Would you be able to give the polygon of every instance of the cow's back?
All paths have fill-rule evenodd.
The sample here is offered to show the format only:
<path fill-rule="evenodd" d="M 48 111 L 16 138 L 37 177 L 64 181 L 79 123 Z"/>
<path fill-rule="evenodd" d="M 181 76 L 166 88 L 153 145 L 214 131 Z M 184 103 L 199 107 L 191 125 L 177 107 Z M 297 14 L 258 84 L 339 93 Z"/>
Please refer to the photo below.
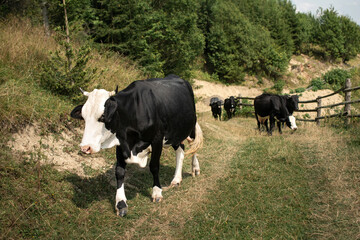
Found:
<path fill-rule="evenodd" d="M 165 78 L 159 79 L 151 79 L 135 81 L 122 91 L 117 94 L 116 97 L 120 103 L 124 103 L 121 111 L 127 111 L 128 123 L 141 132 L 159 131 L 163 133 L 169 144 L 178 144 L 188 136 L 195 127 L 196 119 L 194 96 L 191 86 L 188 82 L 174 75 L 170 75 Z"/>
<path fill-rule="evenodd" d="M 257 114 L 263 117 L 266 116 L 270 115 L 273 109 L 271 101 L 271 97 L 274 95 L 267 94 L 263 94 L 261 95 L 256 97 L 254 101 L 254 104 L 255 114 Z"/>

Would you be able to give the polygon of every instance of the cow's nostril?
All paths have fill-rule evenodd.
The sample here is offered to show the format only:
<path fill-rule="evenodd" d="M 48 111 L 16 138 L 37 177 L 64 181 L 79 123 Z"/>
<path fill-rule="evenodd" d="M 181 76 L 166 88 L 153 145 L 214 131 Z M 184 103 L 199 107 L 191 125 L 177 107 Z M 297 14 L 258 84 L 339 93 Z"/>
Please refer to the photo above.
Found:
<path fill-rule="evenodd" d="M 85 146 L 81 147 L 81 150 L 83 153 L 90 154 L 92 153 L 92 150 L 90 146 Z"/>

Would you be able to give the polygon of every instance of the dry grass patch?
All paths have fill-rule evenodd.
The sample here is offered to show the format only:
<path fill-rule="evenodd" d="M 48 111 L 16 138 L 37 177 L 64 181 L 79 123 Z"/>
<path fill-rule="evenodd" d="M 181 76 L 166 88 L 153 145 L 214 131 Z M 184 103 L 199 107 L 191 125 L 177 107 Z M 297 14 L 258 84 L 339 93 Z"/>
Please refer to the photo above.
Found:
<path fill-rule="evenodd" d="M 39 26 L 33 26 L 29 19 L 20 19 L 16 17 L 13 17 L 0 22 L 0 59 L 9 66 L 15 67 L 18 66 L 24 68 L 22 71 L 26 70 L 30 70 L 35 67 L 38 63 L 47 59 L 48 51 L 52 50 L 53 51 L 57 49 L 57 45 L 53 38 L 45 36 L 43 28 Z"/>

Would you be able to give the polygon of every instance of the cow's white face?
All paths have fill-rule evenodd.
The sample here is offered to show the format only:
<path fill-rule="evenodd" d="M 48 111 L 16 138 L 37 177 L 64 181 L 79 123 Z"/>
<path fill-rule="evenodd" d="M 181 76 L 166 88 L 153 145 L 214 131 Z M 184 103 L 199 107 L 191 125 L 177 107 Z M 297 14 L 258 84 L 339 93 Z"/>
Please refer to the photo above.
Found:
<path fill-rule="evenodd" d="M 293 130 L 297 130 L 296 122 L 296 118 L 294 116 L 290 115 L 289 118 L 290 124 L 290 128 Z"/>
<path fill-rule="evenodd" d="M 80 145 L 81 151 L 87 154 L 95 153 L 99 151 L 103 148 L 110 148 L 116 145 L 121 145 L 115 135 L 105 128 L 105 124 L 99 120 L 103 115 L 105 107 L 104 107 L 106 100 L 115 92 L 111 92 L 101 89 L 96 89 L 91 92 L 84 92 L 84 95 L 88 97 L 87 101 L 83 106 L 81 110 L 81 115 L 85 122 L 85 127 L 83 137 Z"/>

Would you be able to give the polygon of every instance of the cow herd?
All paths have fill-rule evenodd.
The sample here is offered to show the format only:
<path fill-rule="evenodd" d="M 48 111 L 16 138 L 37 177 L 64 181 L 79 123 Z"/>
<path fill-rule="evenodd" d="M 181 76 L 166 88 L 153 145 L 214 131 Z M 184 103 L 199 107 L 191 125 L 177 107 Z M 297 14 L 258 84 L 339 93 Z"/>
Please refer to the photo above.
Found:
<path fill-rule="evenodd" d="M 118 216 L 126 216 L 128 208 L 124 185 L 125 181 L 125 169 L 127 164 L 137 164 L 143 168 L 147 166 L 149 153 L 151 153 L 149 167 L 153 177 L 152 200 L 157 203 L 162 200 L 162 189 L 159 178 L 160 158 L 163 147 L 171 147 L 175 150 L 176 166 L 174 177 L 171 182 L 171 186 L 179 185 L 182 180 L 182 168 L 185 155 L 191 155 L 193 176 L 200 175 L 200 167 L 196 152 L 203 144 L 203 135 L 196 115 L 194 95 L 191 85 L 186 81 L 174 75 L 170 75 L 164 78 L 149 79 L 135 81 L 121 91 L 116 90 L 111 92 L 101 89 L 95 89 L 91 92 L 81 91 L 87 98 L 85 104 L 75 107 L 71 113 L 71 117 L 86 121 L 82 140 L 80 144 L 80 151 L 84 154 L 92 154 L 98 152 L 102 149 L 116 147 L 116 162 L 115 173 L 117 185 L 115 200 L 115 208 Z M 255 99 L 255 113 L 259 128 L 261 124 L 265 124 L 270 135 L 275 121 L 284 122 L 292 129 L 296 129 L 292 111 L 297 110 L 298 96 L 282 96 L 263 94 Z M 221 108 L 223 104 L 229 119 L 234 116 L 237 103 L 235 97 L 230 97 L 223 102 L 218 98 L 210 99 L 210 105 L 214 118 L 221 120 Z M 185 151 L 184 141 L 189 141 L 189 150 Z M 268 119 L 270 123 L 270 130 L 267 126 Z M 280 123 L 278 123 L 279 129 L 281 131 Z"/>
<path fill-rule="evenodd" d="M 258 96 L 254 99 L 254 103 L 255 115 L 257 122 L 258 129 L 261 131 L 261 125 L 264 125 L 269 135 L 271 135 L 276 122 L 280 133 L 282 133 L 281 127 L 285 124 L 292 130 L 296 130 L 297 128 L 294 115 L 292 115 L 294 111 L 298 110 L 299 99 L 297 95 L 278 95 L 265 93 Z M 236 101 L 235 97 L 231 96 L 225 99 L 223 103 L 218 97 L 214 97 L 210 99 L 210 105 L 212 113 L 215 119 L 221 120 L 221 106 L 223 105 L 229 119 L 235 115 L 235 111 L 239 101 Z M 269 122 L 270 128 L 268 125 Z"/>

